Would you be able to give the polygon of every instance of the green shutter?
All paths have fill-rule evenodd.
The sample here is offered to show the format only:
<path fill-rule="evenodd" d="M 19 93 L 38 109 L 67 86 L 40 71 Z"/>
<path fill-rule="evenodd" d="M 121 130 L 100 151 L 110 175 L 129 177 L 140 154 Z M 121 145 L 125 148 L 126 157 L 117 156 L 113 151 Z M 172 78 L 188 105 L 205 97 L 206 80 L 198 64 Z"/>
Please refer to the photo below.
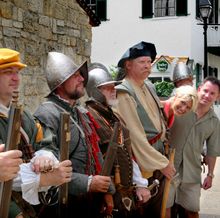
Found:
<path fill-rule="evenodd" d="M 142 18 L 152 18 L 153 16 L 153 0 L 142 0 Z"/>
<path fill-rule="evenodd" d="M 199 4 L 199 1 L 201 0 L 196 0 L 196 18 L 200 18 Z"/>
<path fill-rule="evenodd" d="M 107 15 L 106 10 L 107 12 L 107 0 L 97 0 L 96 7 L 96 15 L 98 16 L 101 21 L 106 21 L 107 19 Z"/>
<path fill-rule="evenodd" d="M 187 0 L 176 0 L 176 15 L 179 16 L 186 16 L 188 15 L 187 8 Z"/>
<path fill-rule="evenodd" d="M 215 21 L 213 21 L 217 24 L 218 23 L 219 11 L 219 2 L 216 0 L 215 3 L 215 12 L 214 10 L 215 16 Z"/>
<path fill-rule="evenodd" d="M 197 63 L 195 67 L 195 72 L 194 70 L 196 77 L 196 88 L 198 88 L 202 80 L 202 75 L 201 74 L 202 70 L 202 66 L 201 65 Z"/>

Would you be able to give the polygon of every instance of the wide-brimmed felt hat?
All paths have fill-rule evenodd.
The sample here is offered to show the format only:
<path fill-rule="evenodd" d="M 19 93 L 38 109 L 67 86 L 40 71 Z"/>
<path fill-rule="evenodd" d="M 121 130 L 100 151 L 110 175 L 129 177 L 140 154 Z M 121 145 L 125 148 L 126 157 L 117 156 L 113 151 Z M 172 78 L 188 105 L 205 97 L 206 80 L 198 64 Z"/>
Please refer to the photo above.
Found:
<path fill-rule="evenodd" d="M 14 50 L 6 48 L 0 48 L 0 69 L 2 69 L 10 67 L 19 67 L 17 68 L 21 69 L 27 66 L 27 65 L 24 64 L 20 62 L 20 53 Z"/>
<path fill-rule="evenodd" d="M 157 54 L 156 51 L 155 45 L 152 43 L 142 41 L 139 43 L 134 45 L 127 50 L 121 58 L 118 63 L 118 67 L 123 68 L 124 68 L 124 62 L 129 59 L 134 59 L 143 56 L 150 56 L 151 58 L 151 62 L 153 62 L 154 61 Z"/>

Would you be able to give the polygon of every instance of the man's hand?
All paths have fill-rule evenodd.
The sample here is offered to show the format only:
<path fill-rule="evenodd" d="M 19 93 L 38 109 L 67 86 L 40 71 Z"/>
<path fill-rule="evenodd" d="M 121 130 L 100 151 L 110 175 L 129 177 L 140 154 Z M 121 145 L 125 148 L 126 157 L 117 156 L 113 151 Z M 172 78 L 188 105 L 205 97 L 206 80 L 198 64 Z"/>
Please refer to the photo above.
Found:
<path fill-rule="evenodd" d="M 212 187 L 212 182 L 213 178 L 209 176 L 207 176 L 204 180 L 203 185 L 202 183 L 202 187 L 205 191 L 206 190 Z"/>
<path fill-rule="evenodd" d="M 175 175 L 176 171 L 174 167 L 173 163 L 169 162 L 169 164 L 163 169 L 159 171 L 161 171 L 163 175 L 167 177 L 167 179 L 173 179 L 171 178 Z"/>
<path fill-rule="evenodd" d="M 41 173 L 40 184 L 40 186 L 58 186 L 71 181 L 72 171 L 72 163 L 70 160 L 66 160 L 61 162 L 56 166 L 54 167 L 52 171 L 45 173 Z"/>
<path fill-rule="evenodd" d="M 36 158 L 35 156 L 31 162 L 32 162 L 32 168 L 35 173 L 45 172 L 45 173 L 51 170 L 55 167 L 55 163 L 53 159 L 51 157 L 45 156 L 37 156 Z"/>
<path fill-rule="evenodd" d="M 137 187 L 136 189 L 136 193 L 138 200 L 138 202 L 142 204 L 147 202 L 151 197 L 151 194 L 149 190 L 143 187 Z"/>
<path fill-rule="evenodd" d="M 110 216 L 112 215 L 112 213 L 114 206 L 113 196 L 110 194 L 108 193 L 104 195 L 104 204 L 105 204 L 103 213 Z"/>
<path fill-rule="evenodd" d="M 0 144 L 0 182 L 7 181 L 16 177 L 19 170 L 20 169 L 19 166 L 22 162 L 21 156 L 22 158 L 22 152 L 18 150 L 16 150 L 4 151 L 4 144 Z"/>
<path fill-rule="evenodd" d="M 24 218 L 23 214 L 21 213 L 20 213 L 14 218 Z"/>
<path fill-rule="evenodd" d="M 110 177 L 106 176 L 104 176 L 96 175 L 92 177 L 92 179 L 89 189 L 90 192 L 102 192 L 106 193 L 108 190 L 110 185 L 111 179 Z"/>

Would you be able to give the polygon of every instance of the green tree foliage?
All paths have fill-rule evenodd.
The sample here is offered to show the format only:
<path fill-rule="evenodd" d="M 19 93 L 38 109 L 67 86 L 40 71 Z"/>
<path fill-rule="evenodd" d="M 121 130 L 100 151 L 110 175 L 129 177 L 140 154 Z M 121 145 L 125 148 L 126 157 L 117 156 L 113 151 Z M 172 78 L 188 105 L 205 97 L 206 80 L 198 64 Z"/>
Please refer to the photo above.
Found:
<path fill-rule="evenodd" d="M 159 81 L 161 82 L 155 82 L 154 85 L 156 89 L 157 95 L 160 97 L 169 97 L 171 94 L 174 88 L 174 84 L 171 82 L 163 81 Z"/>
<path fill-rule="evenodd" d="M 111 74 L 113 79 L 116 79 L 117 78 L 118 70 L 117 66 L 113 65 L 111 65 L 110 67 L 109 65 L 109 70 Z"/>

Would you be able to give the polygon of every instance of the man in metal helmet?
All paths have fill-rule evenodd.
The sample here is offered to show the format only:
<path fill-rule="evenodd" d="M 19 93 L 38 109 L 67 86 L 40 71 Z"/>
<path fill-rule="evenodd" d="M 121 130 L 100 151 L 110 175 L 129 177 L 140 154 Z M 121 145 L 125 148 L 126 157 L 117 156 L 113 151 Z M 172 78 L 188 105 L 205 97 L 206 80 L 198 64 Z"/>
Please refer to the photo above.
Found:
<path fill-rule="evenodd" d="M 174 68 L 173 74 L 173 78 L 172 79 L 175 86 L 177 88 L 183 85 L 193 85 L 193 75 L 190 69 L 185 63 L 181 62 L 179 62 L 179 64 L 178 62 Z"/>
<path fill-rule="evenodd" d="M 140 170 L 138 166 L 134 160 L 132 160 L 131 147 L 129 133 L 125 126 L 123 121 L 120 116 L 113 112 L 111 107 L 117 103 L 115 85 L 122 83 L 119 81 L 114 81 L 111 76 L 111 75 L 105 66 L 98 63 L 94 63 L 90 65 L 89 71 L 88 82 L 86 88 L 88 95 L 90 98 L 86 103 L 87 108 L 93 116 L 99 125 L 97 129 L 100 139 L 100 148 L 104 156 L 108 147 L 111 136 L 113 132 L 114 122 L 120 122 L 119 134 L 121 137 L 119 141 L 120 145 L 117 150 L 117 154 L 115 160 L 114 170 L 116 173 L 113 172 L 113 177 L 117 179 L 118 166 L 120 173 L 120 181 L 119 185 L 115 180 L 116 192 L 114 196 L 114 202 L 115 208 L 119 210 L 114 215 L 114 217 L 128 217 L 135 216 L 134 210 L 136 202 L 133 200 L 137 198 L 141 203 L 145 203 L 150 197 L 150 191 L 146 189 L 148 182 L 146 178 L 142 178 Z"/>
<path fill-rule="evenodd" d="M 47 82 L 51 92 L 49 93 L 57 92 L 57 90 L 56 89 L 62 87 L 60 86 L 64 86 L 65 82 L 69 81 L 69 78 L 74 75 L 77 77 L 77 75 L 80 75 L 81 79 L 79 82 L 81 88 L 80 92 L 77 88 L 73 91 L 75 91 L 80 93 L 76 94 L 80 96 L 76 97 L 77 99 L 84 95 L 84 91 L 83 84 L 84 86 L 87 82 L 87 63 L 85 62 L 78 66 L 67 56 L 61 53 L 57 52 L 49 52 L 46 67 L 46 76 Z"/>
<path fill-rule="evenodd" d="M 89 75 L 88 82 L 86 86 L 86 90 L 89 97 L 91 97 L 97 101 L 106 105 L 108 105 L 108 102 L 105 102 L 108 100 L 102 92 L 100 88 L 104 86 L 115 87 L 113 86 L 117 85 L 121 83 L 120 81 L 115 81 L 113 80 L 111 75 L 108 70 L 105 66 L 98 63 L 94 63 L 90 65 L 89 70 Z"/>
<path fill-rule="evenodd" d="M 102 155 L 99 149 L 98 142 L 98 138 L 95 129 L 92 117 L 87 111 L 87 110 L 78 104 L 78 99 L 84 95 L 84 86 L 86 85 L 88 76 L 87 63 L 85 62 L 79 66 L 76 65 L 70 57 L 58 52 L 49 52 L 46 67 L 46 76 L 50 91 L 47 101 L 41 104 L 34 115 L 43 125 L 48 127 L 53 131 L 55 138 L 57 148 L 59 148 L 60 134 L 60 116 L 61 112 L 66 112 L 70 113 L 70 130 L 71 134 L 70 141 L 69 158 L 73 165 L 73 174 L 71 182 L 69 184 L 69 199 L 67 207 L 69 217 L 79 214 L 83 217 L 94 218 L 98 216 L 100 212 L 99 204 L 102 202 L 101 198 L 111 198 L 114 188 L 110 186 L 111 178 L 107 176 L 103 176 L 99 175 L 102 167 Z M 110 210 L 114 202 L 110 201 L 106 208 Z"/>

